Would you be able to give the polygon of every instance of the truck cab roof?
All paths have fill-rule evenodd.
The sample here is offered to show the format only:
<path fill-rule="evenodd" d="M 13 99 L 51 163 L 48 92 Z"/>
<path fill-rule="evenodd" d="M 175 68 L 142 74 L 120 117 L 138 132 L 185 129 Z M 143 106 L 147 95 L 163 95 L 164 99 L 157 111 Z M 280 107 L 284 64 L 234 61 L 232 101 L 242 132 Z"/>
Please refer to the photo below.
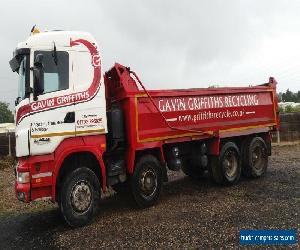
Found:
<path fill-rule="evenodd" d="M 96 42 L 94 38 L 89 33 L 80 31 L 47 31 L 43 32 L 37 33 L 31 35 L 24 41 L 19 43 L 16 49 L 23 48 L 42 47 L 47 46 L 49 47 L 54 41 L 57 47 L 70 47 L 70 40 L 80 39 L 84 39 L 96 44 Z"/>

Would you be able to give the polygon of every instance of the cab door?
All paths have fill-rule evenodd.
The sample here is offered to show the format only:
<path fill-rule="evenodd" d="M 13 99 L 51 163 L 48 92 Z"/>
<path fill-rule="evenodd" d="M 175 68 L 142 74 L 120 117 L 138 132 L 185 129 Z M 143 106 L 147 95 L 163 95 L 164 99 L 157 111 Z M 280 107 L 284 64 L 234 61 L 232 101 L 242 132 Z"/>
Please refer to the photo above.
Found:
<path fill-rule="evenodd" d="M 44 75 L 44 89 L 42 94 L 35 98 L 32 93 L 30 99 L 30 103 L 33 113 L 30 117 L 30 154 L 35 155 L 52 153 L 62 141 L 66 138 L 75 136 L 75 118 L 74 109 L 73 86 L 70 80 L 72 68 L 71 61 L 72 53 L 64 48 L 57 48 L 55 52 L 51 49 L 47 50 L 44 49 L 32 51 L 31 57 L 33 61 L 31 65 L 33 65 L 34 59 L 39 54 L 44 56 L 42 60 Z"/>

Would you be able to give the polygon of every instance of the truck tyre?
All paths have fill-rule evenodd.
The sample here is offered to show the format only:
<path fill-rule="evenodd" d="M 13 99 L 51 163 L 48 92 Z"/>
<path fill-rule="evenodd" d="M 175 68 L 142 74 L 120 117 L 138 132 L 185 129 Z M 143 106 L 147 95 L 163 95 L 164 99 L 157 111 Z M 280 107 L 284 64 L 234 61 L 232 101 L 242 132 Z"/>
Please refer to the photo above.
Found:
<path fill-rule="evenodd" d="M 245 145 L 245 148 L 243 154 L 243 165 L 242 172 L 245 177 L 256 178 L 264 175 L 267 169 L 268 163 L 268 157 L 267 148 L 264 140 L 260 137 L 255 137 Z"/>
<path fill-rule="evenodd" d="M 70 226 L 74 227 L 83 226 L 87 224 L 91 221 L 93 215 L 96 211 L 98 206 L 98 202 L 100 198 L 101 187 L 98 179 L 94 172 L 88 168 L 82 167 L 74 170 L 74 171 L 67 175 L 63 182 L 60 194 L 60 200 L 59 198 L 61 212 L 65 220 Z"/>
<path fill-rule="evenodd" d="M 130 185 L 132 194 L 135 201 L 139 207 L 143 208 L 151 206 L 157 202 L 160 196 L 162 188 L 162 170 L 157 158 L 152 155 L 146 155 L 139 158 L 136 164 L 134 172 L 130 180 L 131 181 Z"/>
<path fill-rule="evenodd" d="M 235 143 L 231 142 L 228 142 L 223 145 L 219 156 L 211 156 L 209 160 L 209 170 L 211 178 L 215 183 L 220 184 L 232 185 L 238 182 L 240 178 L 241 172 L 240 155 L 239 150 Z"/>
<path fill-rule="evenodd" d="M 209 176 L 211 181 L 216 183 L 217 184 L 221 184 L 223 183 L 223 179 L 221 173 L 218 168 L 219 168 L 219 156 L 211 155 L 209 158 L 209 168 L 208 166 L 209 172 Z"/>

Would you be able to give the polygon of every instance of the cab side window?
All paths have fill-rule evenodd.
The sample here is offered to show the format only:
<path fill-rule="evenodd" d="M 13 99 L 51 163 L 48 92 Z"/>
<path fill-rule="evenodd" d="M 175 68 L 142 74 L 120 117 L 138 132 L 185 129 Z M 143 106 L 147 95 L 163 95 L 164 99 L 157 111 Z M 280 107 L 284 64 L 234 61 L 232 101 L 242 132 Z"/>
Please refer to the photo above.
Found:
<path fill-rule="evenodd" d="M 57 56 L 57 60 L 56 61 L 52 51 L 35 51 L 34 56 L 35 58 L 37 54 L 43 54 L 44 81 L 44 93 L 47 93 L 57 91 L 64 90 L 69 88 L 69 56 L 68 52 L 64 51 L 58 51 L 56 52 Z"/>

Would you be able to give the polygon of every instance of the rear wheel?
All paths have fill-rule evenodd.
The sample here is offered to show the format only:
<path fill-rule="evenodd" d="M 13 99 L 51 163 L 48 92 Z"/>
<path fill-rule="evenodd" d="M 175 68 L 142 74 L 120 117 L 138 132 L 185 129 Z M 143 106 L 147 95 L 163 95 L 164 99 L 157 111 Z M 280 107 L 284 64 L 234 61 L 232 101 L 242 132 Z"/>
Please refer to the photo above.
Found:
<path fill-rule="evenodd" d="M 134 199 L 138 206 L 143 207 L 147 207 L 151 206 L 157 202 L 160 196 L 162 187 L 162 170 L 160 165 L 158 161 L 155 156 L 149 155 L 145 155 L 140 158 L 137 162 L 135 168 L 133 176 L 131 178 L 131 189 Z"/>
<path fill-rule="evenodd" d="M 260 137 L 255 137 L 245 145 L 245 149 L 243 153 L 243 167 L 242 171 L 244 176 L 249 177 L 255 178 L 264 175 L 267 169 L 268 161 L 268 157 L 267 148 L 264 140 Z"/>
<path fill-rule="evenodd" d="M 88 168 L 82 167 L 74 170 L 74 171 L 67 175 L 63 182 L 60 194 L 60 200 L 59 198 L 61 212 L 64 218 L 69 225 L 74 227 L 78 226 L 82 226 L 88 224 L 91 220 L 93 215 L 97 209 L 100 196 L 100 184 L 98 179 L 94 172 Z"/>
<path fill-rule="evenodd" d="M 228 142 L 223 145 L 219 156 L 211 156 L 209 160 L 210 165 L 209 167 L 210 175 L 213 181 L 219 184 L 233 184 L 237 183 L 240 178 L 241 171 L 240 156 L 239 150 L 235 143 L 232 142 Z"/>

